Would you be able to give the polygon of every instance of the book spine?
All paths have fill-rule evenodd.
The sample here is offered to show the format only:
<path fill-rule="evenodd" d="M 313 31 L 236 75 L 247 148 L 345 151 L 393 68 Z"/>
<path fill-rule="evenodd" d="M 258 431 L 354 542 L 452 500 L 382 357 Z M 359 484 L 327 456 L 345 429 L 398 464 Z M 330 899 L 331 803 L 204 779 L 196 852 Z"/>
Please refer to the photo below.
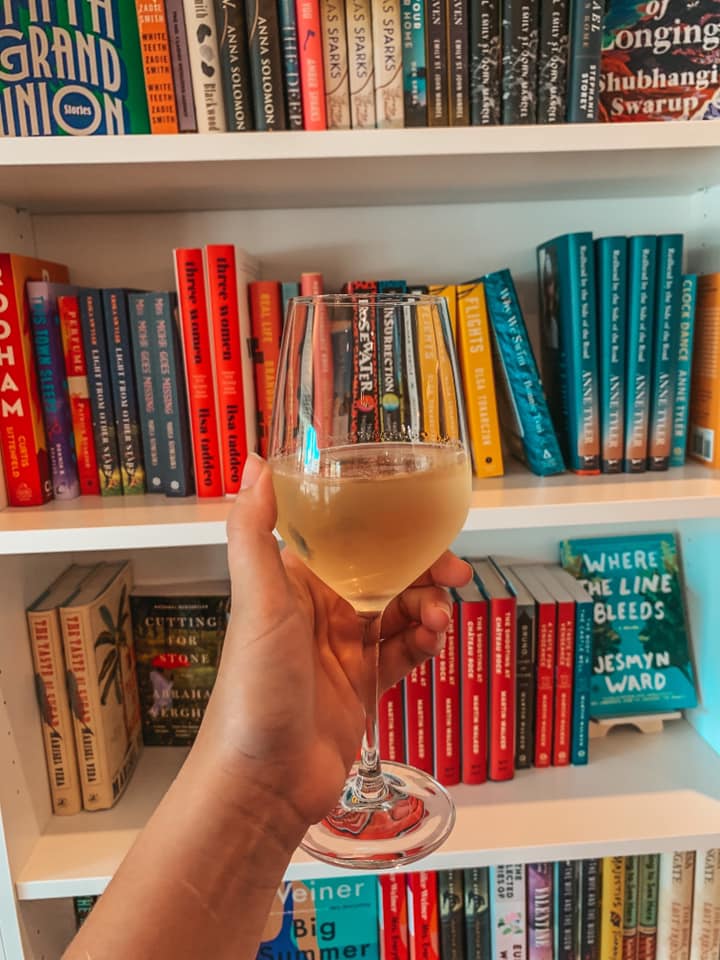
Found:
<path fill-rule="evenodd" d="M 440 947 L 439 956 L 444 960 L 465 960 L 464 941 L 464 915 L 463 870 L 444 870 L 438 872 L 437 877 L 439 909 Z"/>
<path fill-rule="evenodd" d="M 532 766 L 533 745 L 535 666 L 534 661 L 536 633 L 536 611 L 535 604 L 518 604 L 516 611 L 516 728 L 515 765 L 516 769 L 528 769 Z"/>
<path fill-rule="evenodd" d="M 652 319 L 654 304 L 656 238 L 652 236 L 636 236 L 629 239 L 628 280 L 628 305 L 626 407 L 625 450 L 624 470 L 630 473 L 644 472 L 647 464 L 648 434 L 653 332 Z"/>
<path fill-rule="evenodd" d="M 433 871 L 421 871 L 408 874 L 407 885 L 410 956 L 413 960 L 440 960 L 438 910 L 437 874 Z"/>
<path fill-rule="evenodd" d="M 287 125 L 289 130 L 303 130 L 303 123 L 302 90 L 301 83 L 298 41 L 297 18 L 295 4 L 295 0 L 278 0 L 278 12 L 283 66 Z"/>
<path fill-rule="evenodd" d="M 715 373 L 720 355 L 720 278 L 716 273 L 698 277 L 695 319 L 696 330 L 691 382 L 688 456 L 717 468 L 720 461 L 718 454 L 720 447 L 715 439 L 718 428 L 717 415 L 719 381 Z"/>
<path fill-rule="evenodd" d="M 246 0 L 246 14 L 248 34 L 248 50 L 255 128 L 259 131 L 287 130 L 279 21 L 277 8 L 274 0 Z"/>
<path fill-rule="evenodd" d="M 236 495 L 240 489 L 242 474 L 248 453 L 245 425 L 244 395 L 236 262 L 234 245 L 208 245 L 206 250 L 210 315 L 213 335 L 219 429 L 224 490 L 227 495 Z"/>
<path fill-rule="evenodd" d="M 432 775 L 434 769 L 432 733 L 432 676 L 430 664 L 425 662 L 409 672 L 404 682 L 406 748 L 407 764 Z"/>
<path fill-rule="evenodd" d="M 580 955 L 583 960 L 600 960 L 600 909 L 602 866 L 602 859 L 584 859 L 581 864 L 580 871 L 581 877 L 580 886 L 581 890 L 580 899 L 581 908 L 580 927 Z"/>
<path fill-rule="evenodd" d="M 440 438 L 440 409 L 439 404 L 440 388 L 438 356 L 436 345 L 436 334 L 432 309 L 426 304 L 419 303 L 416 308 L 416 322 L 417 356 L 421 385 L 421 399 L 423 434 L 430 442 L 437 442 Z"/>
<path fill-rule="evenodd" d="M 448 58 L 447 39 L 447 21 L 445 0 L 425 0 L 424 12 L 425 16 L 427 56 L 427 92 L 428 126 L 449 126 Z"/>
<path fill-rule="evenodd" d="M 229 131 L 242 132 L 254 129 L 253 96 L 250 75 L 247 28 L 245 10 L 245 0 L 214 0 L 215 13 L 226 125 Z"/>
<path fill-rule="evenodd" d="M 372 16 L 374 70 L 375 78 L 376 124 L 378 128 L 402 127 L 404 123 L 404 111 L 402 37 L 400 6 L 401 0 L 372 0 L 371 6 Z"/>
<path fill-rule="evenodd" d="M 588 763 L 589 745 L 589 730 L 591 703 L 591 689 L 593 654 L 593 633 L 594 621 L 593 616 L 594 602 L 588 598 L 587 602 L 576 602 L 575 607 L 575 629 L 571 740 L 571 762 L 575 765 L 583 765 Z"/>
<path fill-rule="evenodd" d="M 604 0 L 572 0 L 568 55 L 569 69 L 567 100 L 567 121 L 571 123 L 582 122 L 595 122 L 598 118 L 602 32 L 605 7 Z"/>
<path fill-rule="evenodd" d="M 577 269 L 577 301 L 576 308 L 579 313 L 579 324 L 569 311 L 563 318 L 574 330 L 573 354 L 576 366 L 574 375 L 569 382 L 571 396 L 572 430 L 576 437 L 577 463 L 584 473 L 599 473 L 600 463 L 600 437 L 597 359 L 596 292 L 593 240 L 591 234 L 582 234 L 571 237 L 570 244 L 571 269 Z M 568 343 L 573 335 L 568 330 Z"/>
<path fill-rule="evenodd" d="M 554 863 L 554 885 L 555 955 L 554 960 L 577 960 L 579 943 L 579 924 L 578 919 L 580 911 L 579 889 L 580 877 L 580 861 L 563 860 Z"/>
<path fill-rule="evenodd" d="M 333 425 L 333 392 L 334 388 L 333 347 L 329 313 L 324 302 L 320 301 L 313 305 L 312 316 L 313 421 L 317 444 L 322 448 L 330 445 Z M 302 296 L 317 296 L 323 294 L 323 278 L 321 273 L 301 273 L 300 287 Z"/>
<path fill-rule="evenodd" d="M 188 46 L 183 0 L 165 0 L 165 4 L 176 104 L 179 132 L 197 132 L 197 124 Z"/>
<path fill-rule="evenodd" d="M 47 292 L 47 284 L 29 282 L 27 288 L 33 332 L 34 351 L 50 461 L 53 494 L 56 499 L 69 500 L 79 496 L 80 488 L 74 444 L 70 405 L 65 378 L 64 361 L 56 299 Z"/>
<path fill-rule="evenodd" d="M 150 346 L 149 315 L 151 308 L 151 294 L 131 294 L 128 299 L 130 335 L 132 340 L 133 358 L 137 395 L 140 412 L 139 416 L 142 438 L 142 443 L 147 485 L 150 492 L 162 492 L 165 485 L 165 474 L 158 427 L 158 394 L 159 372 L 154 370 L 153 353 Z"/>
<path fill-rule="evenodd" d="M 378 306 L 377 310 L 379 327 L 378 344 L 378 367 L 381 384 L 380 395 L 380 411 L 382 435 L 392 440 L 399 441 L 403 435 L 402 428 L 406 420 L 405 415 L 406 398 L 403 389 L 402 353 L 401 344 L 401 325 L 396 304 Z M 383 292 L 379 286 L 379 292 Z"/>
<path fill-rule="evenodd" d="M 442 650 L 433 660 L 435 772 L 435 776 L 439 783 L 446 786 L 455 785 L 461 782 L 460 704 L 459 665 L 459 632 L 457 604 L 453 604 L 452 612 L 446 633 L 446 641 Z"/>
<path fill-rule="evenodd" d="M 419 0 L 401 0 L 404 107 L 404 124 L 408 127 L 427 127 L 426 47 L 425 38 L 425 22 L 424 3 Z"/>
<path fill-rule="evenodd" d="M 553 907 L 553 864 L 548 862 L 528 864 L 526 880 L 527 888 L 527 946 L 528 960 L 554 960 L 554 943 L 553 932 L 554 928 Z"/>
<path fill-rule="evenodd" d="M 502 124 L 531 124 L 536 122 L 536 66 L 538 35 L 538 5 L 532 0 L 502 0 L 501 38 L 502 46 Z"/>
<path fill-rule="evenodd" d="M 183 0 L 190 66 L 198 131 L 202 133 L 226 131 L 225 108 L 221 78 L 221 70 L 218 45 L 218 37 L 212 0 Z"/>
<path fill-rule="evenodd" d="M 568 8 L 570 0 L 542 0 L 540 11 L 537 81 L 537 122 L 548 124 L 565 122 L 567 102 Z"/>
<path fill-rule="evenodd" d="M 320 20 L 319 0 L 296 0 L 297 29 L 302 98 L 303 120 L 305 130 L 327 130 L 327 121 L 322 53 L 322 38 Z"/>
<path fill-rule="evenodd" d="M 695 866 L 695 851 L 677 851 L 661 855 L 658 885 L 657 941 L 656 960 L 689 960 L 692 911 L 693 885 Z"/>
<path fill-rule="evenodd" d="M 53 609 L 45 611 L 29 611 L 27 615 L 31 648 L 35 674 L 35 683 L 41 720 L 53 813 L 57 815 L 68 815 L 79 813 L 82 807 L 73 722 L 68 695 L 65 664 L 58 611 Z"/>
<path fill-rule="evenodd" d="M 680 317 L 683 239 L 682 235 L 664 235 L 657 238 L 657 248 L 655 312 L 655 328 L 653 336 L 653 366 L 648 437 L 648 470 L 668 470 L 672 444 L 672 418 L 674 404 Z"/>
<path fill-rule="evenodd" d="M 172 134 L 178 132 L 178 124 L 167 18 L 164 4 L 155 0 L 135 0 L 145 80 L 145 85 L 151 130 L 151 134 Z"/>
<path fill-rule="evenodd" d="M 571 602 L 558 602 L 557 613 L 556 653 L 555 661 L 556 667 L 556 685 L 553 748 L 553 766 L 566 765 L 570 763 L 574 661 L 575 605 Z"/>
<path fill-rule="evenodd" d="M 249 452 L 255 452 L 258 447 L 256 397 L 254 378 L 254 353 L 250 309 L 249 284 L 255 277 L 255 268 L 245 255 L 241 258 L 236 255 L 236 266 L 238 285 L 237 293 L 241 346 L 245 419 L 245 430 Z"/>
<path fill-rule="evenodd" d="M 201 497 L 221 496 L 223 491 L 211 353 L 202 251 L 188 248 L 175 250 L 174 255 L 189 404 L 197 494 Z"/>
<path fill-rule="evenodd" d="M 255 377 L 257 420 L 257 431 L 261 456 L 266 456 L 268 451 L 270 426 L 275 382 L 277 371 L 281 330 L 280 301 L 280 291 L 277 283 L 270 281 L 259 281 L 249 284 Z"/>
<path fill-rule="evenodd" d="M 84 351 L 78 298 L 74 296 L 58 296 L 58 308 L 68 390 L 80 488 L 81 494 L 96 495 L 100 493 L 100 488 L 92 420 L 92 410 L 90 402 L 86 360 Z"/>
<path fill-rule="evenodd" d="M 622 960 L 623 950 L 623 926 L 622 921 L 624 910 L 624 888 L 625 866 L 623 856 L 604 857 L 602 865 L 601 894 L 601 905 L 600 960 Z"/>
<path fill-rule="evenodd" d="M 405 744 L 403 714 L 403 688 L 401 683 L 397 683 L 381 696 L 378 707 L 379 746 L 381 759 L 399 762 L 405 762 Z"/>
<path fill-rule="evenodd" d="M 349 129 L 351 125 L 350 97 L 348 71 L 347 32 L 345 9 L 345 0 L 320 0 L 323 47 L 324 79 L 327 123 L 328 129 Z"/>
<path fill-rule="evenodd" d="M 489 878 L 489 867 L 483 867 L 463 870 L 465 929 L 465 960 L 491 960 L 491 928 Z"/>
<path fill-rule="evenodd" d="M 408 907 L 405 875 L 396 873 L 387 873 L 379 877 L 380 953 L 382 960 L 409 960 L 408 923 Z"/>
<path fill-rule="evenodd" d="M 624 454 L 625 360 L 627 266 L 627 240 L 623 237 L 610 237 L 595 240 L 598 310 L 599 385 L 601 432 L 601 468 L 604 473 L 622 473 Z"/>
<path fill-rule="evenodd" d="M 145 494 L 145 470 L 142 453 L 138 404 L 136 392 L 127 309 L 127 296 L 123 290 L 102 290 L 104 319 L 108 350 L 110 371 L 120 459 L 123 495 Z"/>
<path fill-rule="evenodd" d="M 640 856 L 638 863 L 638 943 L 637 956 L 638 960 L 655 960 L 657 944 L 658 903 L 660 858 L 658 854 Z"/>
<path fill-rule="evenodd" d="M 487 602 L 483 599 L 475 601 L 458 600 L 459 628 L 461 643 L 461 700 L 462 718 L 461 722 L 462 782 L 469 784 L 484 783 L 487 779 L 488 751 L 487 614 Z"/>
<path fill-rule="evenodd" d="M 73 898 L 73 905 L 76 924 L 76 928 L 78 931 L 89 915 L 92 909 L 97 901 L 98 897 L 94 896 L 81 896 Z"/>
<path fill-rule="evenodd" d="M 515 601 L 509 598 L 490 598 L 489 635 L 490 667 L 489 676 L 489 779 L 495 781 L 512 779 L 514 774 L 515 736 L 515 654 L 516 624 Z"/>
<path fill-rule="evenodd" d="M 470 21 L 470 116 L 472 125 L 498 125 L 501 119 L 501 91 L 500 86 L 501 66 L 500 11 L 500 0 L 478 0 L 470 5 L 469 15 Z"/>
<path fill-rule="evenodd" d="M 525 868 L 523 864 L 508 864 L 490 867 L 490 886 L 492 925 L 492 958 L 511 957 L 515 960 L 527 960 L 527 941 Z"/>
<path fill-rule="evenodd" d="M 678 347 L 676 354 L 677 371 L 675 395 L 672 420 L 673 424 L 673 435 L 670 462 L 671 467 L 684 465 L 686 457 L 690 399 L 690 389 L 695 319 L 695 309 L 697 289 L 697 275 L 687 275 L 682 277 Z"/>
<path fill-rule="evenodd" d="M 448 58 L 449 122 L 450 126 L 467 126 L 470 122 L 470 91 L 469 20 L 468 0 L 446 0 L 446 9 L 448 40 Z"/>
<path fill-rule="evenodd" d="M 720 848 L 696 850 L 694 890 L 693 900 L 690 960 L 715 960 L 720 954 Z"/>
<path fill-rule="evenodd" d="M 100 291 L 84 291 L 79 298 L 84 345 L 88 368 L 88 378 L 101 496 L 114 496 L 122 494 L 122 485 L 108 355 Z"/>
<path fill-rule="evenodd" d="M 624 897 L 622 938 L 622 960 L 637 960 L 638 940 L 638 856 L 627 856 L 625 860 Z"/>
<path fill-rule="evenodd" d="M 536 657 L 536 698 L 534 767 L 547 767 L 551 765 L 553 734 L 553 707 L 555 696 L 555 650 L 557 619 L 556 603 L 538 603 Z"/>
<path fill-rule="evenodd" d="M 378 390 L 377 333 L 374 306 L 369 300 L 359 299 L 355 305 L 353 313 L 352 370 L 352 396 L 350 416 L 350 433 L 352 442 L 377 442 L 380 424 L 378 405 L 376 401 Z M 367 358 L 361 370 L 361 356 Z"/>
<path fill-rule="evenodd" d="M 376 123 L 374 77 L 373 40 L 371 12 L 371 0 L 346 0 L 346 19 L 348 38 L 348 64 L 351 111 L 351 125 L 353 129 L 373 129 Z"/>

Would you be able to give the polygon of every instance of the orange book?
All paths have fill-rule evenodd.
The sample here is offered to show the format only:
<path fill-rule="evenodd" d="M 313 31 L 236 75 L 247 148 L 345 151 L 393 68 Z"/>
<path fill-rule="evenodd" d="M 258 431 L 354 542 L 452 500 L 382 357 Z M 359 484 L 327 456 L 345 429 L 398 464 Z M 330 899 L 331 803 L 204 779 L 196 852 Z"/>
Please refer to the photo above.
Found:
<path fill-rule="evenodd" d="M 257 281 L 249 284 L 249 288 L 257 407 L 259 452 L 265 458 L 268 453 L 275 382 L 277 374 L 282 323 L 282 312 L 280 286 L 277 281 Z"/>
<path fill-rule="evenodd" d="M 319 0 L 296 0 L 297 35 L 304 125 L 304 130 L 327 130 L 327 120 Z"/>
<path fill-rule="evenodd" d="M 417 303 L 417 317 L 418 339 L 417 346 L 419 373 L 422 388 L 421 395 L 422 422 L 425 440 L 436 443 L 440 438 L 439 382 L 438 369 L 438 357 L 435 340 L 435 323 L 432 308 L 427 304 Z"/>
<path fill-rule="evenodd" d="M 447 302 L 450 324 L 455 342 L 457 343 L 457 287 L 454 285 L 429 285 L 428 290 L 429 294 L 437 296 L 444 296 Z"/>
<path fill-rule="evenodd" d="M 152 134 L 172 134 L 178 132 L 178 122 L 167 21 L 164 3 L 159 0 L 135 0 L 143 63 L 147 100 Z"/>
<path fill-rule="evenodd" d="M 720 465 L 720 447 L 717 434 L 720 429 L 720 272 L 698 277 L 695 319 L 695 341 L 693 353 L 691 393 L 689 423 L 689 456 L 716 468 Z"/>

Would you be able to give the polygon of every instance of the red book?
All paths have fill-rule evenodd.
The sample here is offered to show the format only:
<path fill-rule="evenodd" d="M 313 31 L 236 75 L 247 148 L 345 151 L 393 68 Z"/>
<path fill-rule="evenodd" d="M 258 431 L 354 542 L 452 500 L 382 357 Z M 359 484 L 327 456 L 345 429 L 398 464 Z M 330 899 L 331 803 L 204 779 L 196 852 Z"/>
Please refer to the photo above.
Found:
<path fill-rule="evenodd" d="M 555 674 L 555 651 L 557 608 L 555 599 L 536 575 L 537 568 L 532 566 L 519 566 L 513 568 L 513 572 L 535 599 L 537 612 L 537 621 L 535 663 L 535 711 L 534 734 L 534 767 L 549 767 L 552 760 Z"/>
<path fill-rule="evenodd" d="M 459 648 L 458 604 L 453 604 L 452 614 L 446 634 L 446 642 L 442 651 L 433 660 L 434 696 L 434 756 L 435 776 L 439 783 L 446 786 L 458 784 L 461 780 Z"/>
<path fill-rule="evenodd" d="M 379 896 L 380 948 L 382 960 L 409 960 L 408 928 L 408 913 L 405 875 L 398 873 L 389 873 L 379 876 Z"/>
<path fill-rule="evenodd" d="M 407 875 L 409 936 L 409 953 L 411 960 L 440 960 L 439 941 L 439 929 L 437 875 L 435 871 L 421 871 Z"/>
<path fill-rule="evenodd" d="M 60 295 L 57 301 L 74 438 L 81 495 L 100 495 L 100 487 L 94 437 L 87 371 L 80 316 L 78 297 Z"/>
<path fill-rule="evenodd" d="M 314 272 L 305 272 L 301 274 L 300 285 L 300 292 L 301 296 L 307 296 L 322 295 L 324 291 L 324 283 L 322 273 Z"/>
<path fill-rule="evenodd" d="M 296 0 L 297 31 L 304 130 L 327 130 L 327 122 L 319 0 Z"/>
<path fill-rule="evenodd" d="M 490 780 L 507 780 L 513 778 L 515 766 L 515 672 L 516 600 L 489 560 L 478 560 L 472 562 L 481 587 L 489 603 L 488 645 L 489 649 L 489 757 L 488 774 Z"/>
<path fill-rule="evenodd" d="M 207 245 L 206 250 L 210 312 L 213 335 L 220 440 L 224 490 L 226 494 L 236 494 L 240 489 L 242 474 L 248 453 L 244 403 L 243 365 L 237 285 L 237 274 L 234 245 Z"/>
<path fill-rule="evenodd" d="M 263 458 L 267 456 L 269 445 L 269 438 L 275 383 L 279 358 L 279 351 L 282 327 L 282 307 L 280 285 L 274 281 L 257 281 L 249 284 L 257 408 L 259 449 Z"/>
<path fill-rule="evenodd" d="M 405 762 L 404 724 L 403 719 L 403 696 L 402 681 L 390 688 L 381 696 L 378 707 L 379 746 L 381 759 L 401 762 Z"/>
<path fill-rule="evenodd" d="M 458 629 L 460 640 L 460 678 L 462 714 L 461 721 L 462 783 L 477 784 L 487 781 L 488 755 L 488 602 L 474 581 L 456 591 L 458 614 Z"/>
<path fill-rule="evenodd" d="M 223 495 L 223 485 L 209 329 L 202 250 L 198 249 L 175 249 L 174 256 L 187 385 L 197 492 L 199 497 L 216 497 Z"/>
<path fill-rule="evenodd" d="M 405 711 L 406 755 L 408 764 L 430 774 L 433 774 L 432 713 L 432 676 L 430 663 L 427 661 L 412 670 L 405 680 Z"/>

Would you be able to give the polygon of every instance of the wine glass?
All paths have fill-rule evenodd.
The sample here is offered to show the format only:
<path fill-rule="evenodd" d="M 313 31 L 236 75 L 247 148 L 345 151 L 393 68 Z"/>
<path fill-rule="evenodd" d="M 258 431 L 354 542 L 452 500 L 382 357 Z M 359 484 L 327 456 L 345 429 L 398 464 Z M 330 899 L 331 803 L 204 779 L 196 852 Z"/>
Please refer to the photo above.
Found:
<path fill-rule="evenodd" d="M 399 295 L 383 296 L 370 293 L 300 297 L 291 301 L 283 333 L 276 383 L 269 451 L 278 508 L 277 527 L 287 547 L 301 557 L 314 573 L 352 605 L 361 621 L 366 672 L 365 693 L 366 728 L 359 761 L 354 765 L 335 810 L 307 832 L 301 847 L 316 858 L 334 864 L 372 869 L 413 862 L 440 846 L 454 824 L 454 806 L 448 793 L 430 776 L 402 763 L 380 761 L 377 736 L 378 662 L 382 613 L 389 602 L 426 570 L 444 551 L 463 527 L 471 496 L 471 472 L 460 383 L 446 301 L 440 297 Z"/>

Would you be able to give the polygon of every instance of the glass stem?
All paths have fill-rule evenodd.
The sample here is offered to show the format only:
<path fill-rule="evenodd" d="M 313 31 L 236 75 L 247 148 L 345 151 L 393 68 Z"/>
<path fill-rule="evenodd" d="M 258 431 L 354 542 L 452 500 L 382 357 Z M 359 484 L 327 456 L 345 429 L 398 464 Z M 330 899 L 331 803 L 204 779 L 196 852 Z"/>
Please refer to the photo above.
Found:
<path fill-rule="evenodd" d="M 379 650 L 382 612 L 358 613 L 362 626 L 362 633 L 364 664 L 364 685 L 365 731 L 362 742 L 361 757 L 353 788 L 353 794 L 356 802 L 374 804 L 384 799 L 388 792 L 381 769 L 378 740 L 378 725 L 377 721 L 379 690 Z"/>

